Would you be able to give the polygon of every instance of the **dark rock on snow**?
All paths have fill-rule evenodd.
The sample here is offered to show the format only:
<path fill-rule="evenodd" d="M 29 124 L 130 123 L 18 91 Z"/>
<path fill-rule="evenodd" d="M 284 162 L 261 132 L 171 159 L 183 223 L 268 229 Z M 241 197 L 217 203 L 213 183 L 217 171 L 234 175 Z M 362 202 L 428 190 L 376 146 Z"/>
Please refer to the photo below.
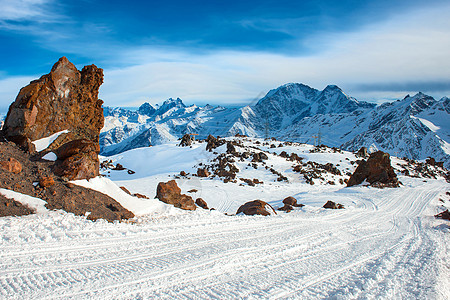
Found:
<path fill-rule="evenodd" d="M 332 201 L 327 201 L 327 202 L 323 207 L 323 208 L 332 209 L 344 209 L 344 206 L 342 204 L 336 203 Z"/>
<path fill-rule="evenodd" d="M 195 202 L 195 204 L 204 209 L 208 209 L 207 210 L 209 209 L 207 204 L 206 201 L 201 198 L 197 198 Z"/>
<path fill-rule="evenodd" d="M 266 216 L 271 215 L 276 213 L 272 206 L 265 202 L 261 200 L 255 200 L 245 203 L 244 205 L 240 206 L 236 214 L 244 213 L 246 215 L 261 215 Z"/>
<path fill-rule="evenodd" d="M 174 179 L 165 183 L 164 182 L 160 182 L 157 187 L 157 193 L 156 198 L 165 203 L 173 205 L 178 208 L 186 210 L 195 210 L 196 206 L 193 200 L 189 195 L 181 194 L 181 190 L 176 183 Z"/>
<path fill-rule="evenodd" d="M 450 213 L 448 209 L 444 211 L 435 215 L 436 218 L 447 219 L 445 220 L 450 220 Z"/>

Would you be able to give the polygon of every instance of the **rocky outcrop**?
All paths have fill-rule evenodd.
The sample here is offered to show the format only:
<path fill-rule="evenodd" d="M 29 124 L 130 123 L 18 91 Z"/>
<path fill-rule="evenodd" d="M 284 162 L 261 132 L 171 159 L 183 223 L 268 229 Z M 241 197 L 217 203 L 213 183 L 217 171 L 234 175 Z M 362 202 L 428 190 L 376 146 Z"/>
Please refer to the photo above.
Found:
<path fill-rule="evenodd" d="M 358 157 L 360 157 L 364 158 L 369 156 L 368 149 L 365 147 L 361 147 L 356 153 L 355 155 Z"/>
<path fill-rule="evenodd" d="M 256 200 L 245 203 L 244 205 L 240 206 L 236 214 L 238 214 L 242 213 L 246 215 L 261 215 L 266 216 L 271 215 L 276 213 L 272 206 L 265 202 L 261 200 Z"/>
<path fill-rule="evenodd" d="M 185 134 L 181 139 L 179 146 L 185 147 L 190 146 L 191 146 L 194 140 L 192 135 L 188 134 Z"/>
<path fill-rule="evenodd" d="M 39 159 L 25 152 L 12 142 L 0 142 L 0 161 L 5 161 L 11 158 L 17 161 L 22 167 L 21 172 L 15 173 L 0 170 L 0 187 L 41 199 L 47 202 L 46 208 L 51 209 L 59 209 L 82 216 L 88 215 L 87 218 L 91 220 L 104 219 L 110 221 L 128 219 L 134 217 L 133 213 L 124 208 L 116 201 L 103 193 L 66 182 L 64 178 L 56 175 L 52 172 L 52 168 L 53 162 Z M 28 214 L 34 212 L 24 208 L 19 204 L 9 200 L 4 200 L 4 202 L 0 202 L 0 216 Z"/>
<path fill-rule="evenodd" d="M 99 134 L 104 122 L 103 116 L 102 101 L 98 99 L 98 90 L 103 81 L 103 70 L 94 65 L 86 66 L 80 71 L 64 56 L 53 67 L 51 72 L 21 89 L 15 101 L 11 104 L 2 130 L 6 139 L 14 142 L 29 152 L 33 152 L 33 146 L 31 142 L 65 130 L 69 132 L 61 135 L 50 145 L 49 150 L 64 154 L 59 156 L 54 172 L 69 179 L 82 179 L 94 177 L 98 175 Z"/>
<path fill-rule="evenodd" d="M 165 203 L 173 205 L 178 208 L 186 210 L 195 210 L 196 206 L 193 200 L 189 195 L 181 194 L 181 190 L 176 183 L 174 179 L 165 183 L 164 182 L 160 182 L 157 187 L 157 193 L 156 198 Z"/>
<path fill-rule="evenodd" d="M 366 180 L 369 183 L 373 186 L 378 187 L 398 187 L 399 183 L 397 177 L 391 164 L 390 158 L 389 154 L 381 151 L 378 151 L 371 154 L 367 161 L 362 160 L 350 178 L 347 184 L 348 187 L 355 185 L 360 184 Z"/>

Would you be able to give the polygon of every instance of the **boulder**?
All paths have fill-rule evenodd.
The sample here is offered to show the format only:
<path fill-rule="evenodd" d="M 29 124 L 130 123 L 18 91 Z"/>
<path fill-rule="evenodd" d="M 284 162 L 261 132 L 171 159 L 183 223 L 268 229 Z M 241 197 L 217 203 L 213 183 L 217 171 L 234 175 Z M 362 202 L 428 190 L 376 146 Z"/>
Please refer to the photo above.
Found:
<path fill-rule="evenodd" d="M 189 134 L 185 134 L 182 138 L 180 144 L 178 145 L 184 147 L 188 146 L 191 146 L 193 142 L 193 137 Z"/>
<path fill-rule="evenodd" d="M 197 171 L 197 176 L 200 177 L 209 177 L 210 174 L 209 173 L 207 169 L 202 168 L 198 168 Z"/>
<path fill-rule="evenodd" d="M 164 182 L 160 182 L 157 187 L 157 193 L 156 198 L 165 203 L 173 205 L 178 208 L 186 210 L 195 210 L 196 206 L 193 200 L 189 195 L 181 194 L 181 190 L 176 183 L 174 179 L 165 183 Z"/>
<path fill-rule="evenodd" d="M 58 159 L 55 166 L 56 173 L 72 180 L 77 179 L 88 179 L 98 175 L 99 163 L 98 158 L 99 148 L 98 144 L 100 131 L 104 122 L 102 105 L 103 101 L 98 99 L 98 90 L 103 81 L 103 70 L 94 65 L 86 66 L 80 71 L 65 57 L 61 57 L 53 67 L 50 73 L 38 79 L 21 89 L 15 101 L 11 104 L 2 129 L 5 138 L 16 143 L 23 149 L 29 152 L 33 152 L 34 146 L 31 142 L 65 130 L 69 132 L 59 136 L 52 144 L 50 150 L 57 150 Z"/>
<path fill-rule="evenodd" d="M 39 179 L 39 184 L 42 188 L 46 188 L 54 185 L 55 183 L 55 182 L 52 176 L 44 176 Z"/>
<path fill-rule="evenodd" d="M 12 199 L 7 198 L 0 194 L 0 217 L 9 216 L 19 216 L 33 214 L 34 210 L 24 205 L 19 202 Z"/>
<path fill-rule="evenodd" d="M 206 201 L 201 198 L 197 198 L 195 202 L 195 204 L 204 209 L 209 209 L 207 204 Z"/>
<path fill-rule="evenodd" d="M 206 150 L 210 152 L 212 152 L 212 150 L 224 144 L 225 142 L 225 140 L 217 138 L 211 135 L 209 135 L 206 139 L 207 144 L 206 146 Z"/>
<path fill-rule="evenodd" d="M 355 185 L 360 184 L 365 180 L 374 186 L 381 187 L 398 187 L 399 183 L 397 177 L 391 164 L 390 158 L 389 154 L 381 151 L 378 151 L 371 154 L 367 161 L 362 160 L 350 178 L 347 184 L 348 187 Z"/>
<path fill-rule="evenodd" d="M 336 203 L 332 201 L 327 201 L 327 202 L 323 207 L 323 208 L 332 209 L 344 209 L 344 206 L 342 204 Z"/>
<path fill-rule="evenodd" d="M 271 215 L 276 213 L 272 206 L 265 202 L 261 200 L 255 200 L 245 203 L 244 205 L 240 206 L 236 214 L 244 213 L 246 215 L 261 215 L 266 216 Z"/>
<path fill-rule="evenodd" d="M 122 186 L 120 186 L 121 191 L 122 190 L 129 195 L 131 195 L 131 193 L 126 187 Z"/>
<path fill-rule="evenodd" d="M 360 157 L 364 158 L 369 156 L 368 149 L 365 147 L 361 147 L 356 153 L 355 155 L 358 157 Z"/>
<path fill-rule="evenodd" d="M 267 160 L 268 158 L 268 157 L 265 153 L 261 152 L 259 153 L 254 153 L 253 156 L 252 162 L 262 162 L 263 160 Z"/>
<path fill-rule="evenodd" d="M 305 206 L 303 204 L 299 204 L 297 203 L 297 199 L 295 199 L 295 198 L 291 196 L 286 198 L 283 201 L 283 202 L 286 206 L 287 205 L 295 207 L 301 207 Z"/>
<path fill-rule="evenodd" d="M 0 169 L 16 174 L 20 173 L 22 170 L 22 165 L 19 161 L 14 158 L 10 157 L 8 160 L 4 161 L 0 161 Z"/>

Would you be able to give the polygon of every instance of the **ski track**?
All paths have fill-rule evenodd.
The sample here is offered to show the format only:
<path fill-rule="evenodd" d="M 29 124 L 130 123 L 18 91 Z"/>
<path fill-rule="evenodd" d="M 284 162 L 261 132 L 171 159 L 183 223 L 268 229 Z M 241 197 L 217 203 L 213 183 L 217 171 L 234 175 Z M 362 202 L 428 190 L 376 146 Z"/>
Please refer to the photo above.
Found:
<path fill-rule="evenodd" d="M 424 211 L 430 202 L 436 199 L 446 186 L 438 182 L 430 182 L 419 187 L 381 190 L 373 189 L 360 198 L 357 208 L 310 214 L 301 210 L 272 217 L 261 217 L 210 215 L 195 214 L 158 220 L 152 220 L 142 224 L 122 224 L 118 230 L 114 224 L 104 224 L 97 229 L 66 230 L 67 238 L 55 241 L 27 242 L 11 244 L 4 242 L 0 245 L 0 298 L 9 299 L 102 299 L 106 298 L 123 299 L 165 298 L 176 299 L 252 299 L 257 298 L 280 299 L 315 299 L 322 298 L 345 299 L 407 299 L 446 298 L 436 288 L 439 271 L 435 239 L 428 224 L 424 224 Z M 343 193 L 342 197 L 352 197 Z"/>

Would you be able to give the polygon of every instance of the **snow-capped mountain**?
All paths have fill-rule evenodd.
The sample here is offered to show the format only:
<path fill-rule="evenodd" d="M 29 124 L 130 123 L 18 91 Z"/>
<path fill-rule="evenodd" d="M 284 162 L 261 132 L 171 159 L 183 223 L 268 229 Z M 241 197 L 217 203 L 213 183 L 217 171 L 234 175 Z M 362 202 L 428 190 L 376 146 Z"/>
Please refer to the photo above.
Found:
<path fill-rule="evenodd" d="M 215 107 L 208 105 L 202 107 L 194 105 L 188 106 L 184 105 L 181 99 L 169 99 L 161 105 L 144 104 L 136 111 L 127 110 L 122 108 L 104 108 L 105 124 L 100 137 L 101 154 L 111 155 L 135 148 L 165 143 L 179 138 L 186 133 L 197 133 L 199 138 L 204 138 L 211 134 L 217 136 L 226 136 L 242 134 L 254 137 L 273 137 L 307 143 L 315 143 L 320 142 L 327 145 L 341 147 L 348 150 L 356 150 L 363 146 L 375 148 L 388 152 L 392 155 L 417 159 L 424 159 L 430 156 L 445 162 L 446 167 L 450 167 L 450 99 L 445 97 L 438 101 L 431 97 L 421 93 L 394 102 L 378 105 L 361 101 L 347 95 L 338 86 L 330 85 L 320 91 L 303 84 L 291 83 L 270 91 L 254 105 L 236 108 Z"/>

